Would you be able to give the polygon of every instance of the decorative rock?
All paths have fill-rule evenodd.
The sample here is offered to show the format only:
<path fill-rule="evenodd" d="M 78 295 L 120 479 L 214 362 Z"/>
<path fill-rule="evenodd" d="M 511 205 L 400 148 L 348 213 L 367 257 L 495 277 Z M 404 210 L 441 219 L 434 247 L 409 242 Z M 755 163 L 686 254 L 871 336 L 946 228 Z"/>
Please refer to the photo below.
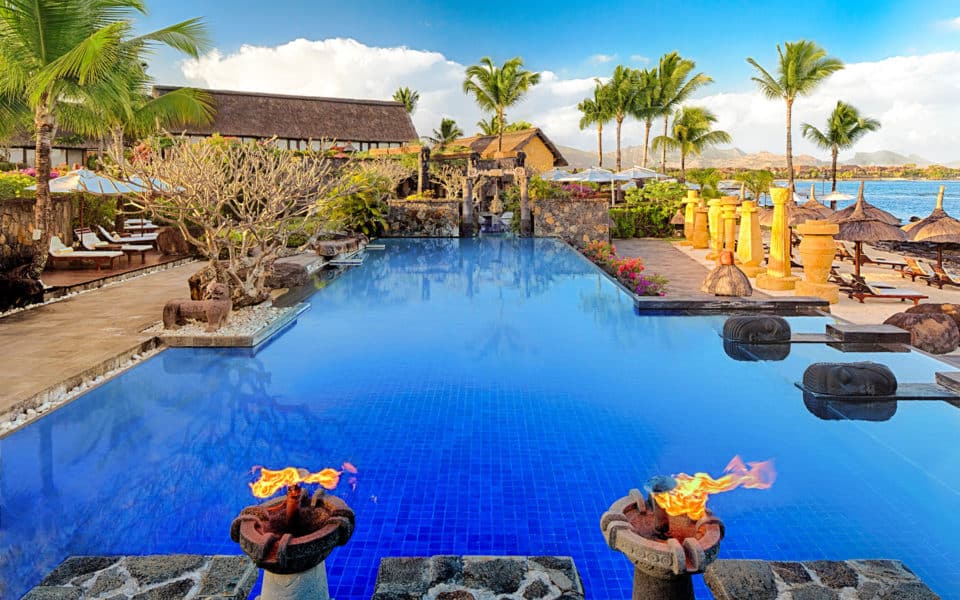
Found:
<path fill-rule="evenodd" d="M 523 577 L 522 567 L 516 561 L 503 558 L 485 557 L 469 557 L 464 559 L 464 585 L 468 587 L 489 589 L 496 593 L 512 593 L 518 590 Z"/>
<path fill-rule="evenodd" d="M 897 388 L 897 381 L 892 371 L 884 365 L 872 362 L 857 362 L 855 363 L 813 363 L 805 371 L 803 377 L 803 387 L 807 391 L 819 394 L 846 397 L 888 396 L 894 394 Z"/>
<path fill-rule="evenodd" d="M 523 598 L 529 600 L 533 600 L 547 597 L 547 596 L 550 591 L 550 587 L 546 584 L 539 580 L 536 580 L 529 584 L 523 591 Z"/>
<path fill-rule="evenodd" d="M 316 240 L 313 244 L 313 246 L 319 256 L 328 257 L 334 257 L 343 254 L 354 252 L 359 249 L 360 241 L 360 237 L 351 236 L 341 238 L 326 240 Z"/>
<path fill-rule="evenodd" d="M 951 317 L 960 329 L 960 305 L 948 303 L 921 303 L 921 304 L 907 308 L 905 312 L 913 314 L 943 314 Z"/>
<path fill-rule="evenodd" d="M 126 578 L 115 566 L 111 569 L 101 572 L 97 577 L 93 584 L 86 592 L 91 596 L 98 596 L 102 594 L 116 589 L 120 587 L 124 584 Z"/>
<path fill-rule="evenodd" d="M 463 590 L 457 590 L 455 591 L 449 591 L 441 592 L 436 595 L 436 600 L 476 600 L 474 595 L 467 591 Z"/>
<path fill-rule="evenodd" d="M 105 557 L 75 556 L 67 559 L 57 567 L 41 581 L 40 586 L 56 586 L 63 585 L 68 583 L 78 576 L 92 573 L 103 570 L 119 561 L 119 557 Z"/>
<path fill-rule="evenodd" d="M 610 224 L 608 198 L 598 199 L 540 199 L 531 202 L 534 230 L 538 237 L 558 237 L 578 247 L 583 247 L 592 240 L 610 241 Z"/>
<path fill-rule="evenodd" d="M 388 227 L 382 236 L 387 237 L 459 237 L 460 231 L 460 200 L 428 201 L 390 200 L 387 219 Z"/>
<path fill-rule="evenodd" d="M 215 597 L 220 598 L 234 598 L 238 591 L 252 588 L 259 574 L 258 570 L 252 562 L 246 556 L 214 556 L 210 561 L 209 567 L 201 581 L 197 598 Z M 237 595 L 235 600 L 246 600 Z"/>
<path fill-rule="evenodd" d="M 792 590 L 792 600 L 839 600 L 840 597 L 836 591 L 816 584 L 809 584 Z"/>
<path fill-rule="evenodd" d="M 160 227 L 157 231 L 157 237 L 156 242 L 159 252 L 164 255 L 186 255 L 190 253 L 190 248 L 183 235 L 178 229 L 171 227 Z"/>
<path fill-rule="evenodd" d="M 704 579 L 717 600 L 742 600 L 748 598 L 752 600 L 773 600 L 777 598 L 777 589 L 773 571 L 767 562 L 755 560 L 721 560 L 710 565 L 704 573 Z"/>
<path fill-rule="evenodd" d="M 808 572 L 804 567 L 802 563 L 794 562 L 771 562 L 770 565 L 776 575 L 780 577 L 785 582 L 789 584 L 799 584 L 811 582 L 812 578 Z"/>
<path fill-rule="evenodd" d="M 266 278 L 266 286 L 272 289 L 292 288 L 304 285 L 310 280 L 310 276 L 305 266 L 297 263 L 284 261 L 278 261 L 273 264 Z"/>
<path fill-rule="evenodd" d="M 182 579 L 139 593 L 132 597 L 132 600 L 180 600 L 186 597 L 193 587 L 193 582 L 188 579 Z"/>
<path fill-rule="evenodd" d="M 911 345 L 924 351 L 934 354 L 943 354 L 951 352 L 960 345 L 960 330 L 953 318 L 944 314 L 921 314 L 906 312 L 894 314 L 883 323 L 895 326 L 910 332 L 911 336 Z"/>
<path fill-rule="evenodd" d="M 837 589 L 841 589 L 845 587 L 856 587 L 858 580 L 856 573 L 844 563 L 833 561 L 822 561 L 812 561 L 805 563 L 819 578 L 821 582 L 831 588 Z"/>
<path fill-rule="evenodd" d="M 172 579 L 190 571 L 200 568 L 204 562 L 204 557 L 196 555 L 178 555 L 164 555 L 137 557 L 129 557 L 126 561 L 126 569 L 141 585 L 148 584 L 153 584 Z"/>
<path fill-rule="evenodd" d="M 81 600 L 84 595 L 82 589 L 74 587 L 39 587 L 33 589 L 21 598 L 21 600 Z"/>

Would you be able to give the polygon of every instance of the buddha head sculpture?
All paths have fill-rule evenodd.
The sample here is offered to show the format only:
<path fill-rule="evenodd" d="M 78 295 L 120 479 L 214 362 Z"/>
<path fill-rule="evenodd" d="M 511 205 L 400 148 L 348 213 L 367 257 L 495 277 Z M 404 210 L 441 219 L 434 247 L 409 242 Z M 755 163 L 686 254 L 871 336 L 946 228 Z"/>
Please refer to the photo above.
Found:
<path fill-rule="evenodd" d="M 814 363 L 807 368 L 803 376 L 803 389 L 816 394 L 844 397 L 872 397 L 893 395 L 897 388 L 897 380 L 892 371 L 884 365 L 872 362 L 859 362 L 855 363 Z"/>
<path fill-rule="evenodd" d="M 771 315 L 750 315 L 748 316 L 736 316 L 728 318 L 724 324 L 722 336 L 726 340 L 750 344 L 775 343 L 784 343 L 789 342 L 791 335 L 791 329 L 789 324 L 784 318 Z"/>

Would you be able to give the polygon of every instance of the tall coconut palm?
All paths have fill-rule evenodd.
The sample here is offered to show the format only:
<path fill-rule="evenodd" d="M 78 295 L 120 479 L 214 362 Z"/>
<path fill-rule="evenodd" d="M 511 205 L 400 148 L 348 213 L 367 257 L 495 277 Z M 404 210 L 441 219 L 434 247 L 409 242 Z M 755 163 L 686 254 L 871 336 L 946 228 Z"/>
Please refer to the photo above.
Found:
<path fill-rule="evenodd" d="M 483 57 L 479 64 L 468 67 L 465 72 L 466 76 L 462 86 L 464 93 L 473 95 L 478 105 L 482 110 L 495 113 L 497 120 L 498 152 L 502 152 L 502 142 L 505 120 L 505 110 L 521 101 L 530 88 L 539 83 L 541 74 L 523 70 L 523 61 L 519 56 L 508 60 L 501 66 L 495 65 L 490 57 Z"/>
<path fill-rule="evenodd" d="M 668 148 L 679 151 L 681 158 L 681 171 L 680 182 L 685 181 L 686 172 L 685 163 L 687 155 L 700 155 L 705 148 L 716 144 L 732 142 L 729 134 L 721 130 L 712 130 L 712 126 L 717 120 L 716 116 L 710 111 L 702 107 L 685 106 L 677 111 L 670 131 L 671 135 L 667 136 L 657 136 L 653 141 L 653 148 Z"/>
<path fill-rule="evenodd" d="M 442 118 L 439 129 L 434 129 L 431 136 L 427 139 L 437 147 L 441 149 L 445 147 L 458 138 L 463 137 L 464 133 L 457 125 L 454 119 L 448 118 Z"/>
<path fill-rule="evenodd" d="M 826 128 L 822 131 L 807 123 L 801 123 L 802 135 L 822 149 L 831 151 L 831 169 L 832 191 L 836 191 L 836 180 L 838 153 L 842 149 L 849 149 L 862 137 L 869 132 L 875 131 L 881 127 L 880 121 L 872 118 L 861 116 L 857 108 L 838 100 L 837 104 L 828 119 Z"/>
<path fill-rule="evenodd" d="M 650 141 L 650 134 L 654 120 L 662 115 L 659 78 L 656 69 L 642 69 L 638 75 L 638 95 L 634 107 L 633 116 L 644 122 L 644 140 L 641 166 L 646 167 L 648 160 L 648 152 Z"/>
<path fill-rule="evenodd" d="M 406 111 L 410 114 L 414 113 L 415 110 L 420 98 L 420 93 L 406 86 L 397 89 L 391 98 L 396 102 L 403 104 Z"/>
<path fill-rule="evenodd" d="M 603 155 L 603 146 L 602 141 L 603 125 L 613 117 L 606 94 L 606 88 L 598 79 L 596 82 L 592 98 L 586 98 L 577 105 L 582 114 L 578 127 L 582 130 L 592 125 L 596 125 L 598 145 L 597 147 L 598 167 L 602 167 Z"/>
<path fill-rule="evenodd" d="M 0 123 L 16 123 L 18 114 L 31 113 L 36 139 L 36 165 L 37 183 L 34 219 L 38 233 L 30 272 L 38 278 L 46 263 L 48 246 L 54 224 L 49 186 L 51 142 L 60 126 L 82 135 L 103 135 L 117 123 L 101 117 L 112 114 L 123 121 L 146 103 L 137 81 L 145 81 L 142 56 L 153 46 L 166 45 L 196 58 L 207 46 L 205 29 L 200 19 L 192 19 L 143 35 L 133 35 L 133 16 L 146 13 L 142 0 L 8 0 L 0 4 Z M 168 100 L 155 104 L 175 109 L 176 101 Z"/>
<path fill-rule="evenodd" d="M 783 99 L 786 104 L 786 163 L 789 189 L 794 190 L 794 177 L 792 151 L 792 109 L 796 97 L 809 95 L 833 73 L 843 68 L 843 63 L 838 59 L 827 56 L 827 52 L 813 41 L 800 40 L 796 42 L 785 42 L 783 49 L 778 43 L 777 48 L 778 53 L 777 76 L 772 75 L 752 58 L 746 58 L 747 62 L 757 70 L 758 76 L 751 77 L 763 94 L 770 99 Z"/>
<path fill-rule="evenodd" d="M 608 104 L 608 108 L 616 124 L 615 142 L 616 146 L 615 156 L 616 170 L 621 171 L 621 132 L 622 124 L 626 117 L 635 113 L 638 98 L 640 91 L 638 71 L 619 64 L 614 70 L 612 77 L 604 86 L 604 95 Z"/>
<path fill-rule="evenodd" d="M 734 175 L 734 179 L 745 184 L 748 191 L 750 191 L 753 199 L 760 205 L 763 194 L 767 193 L 774 181 L 774 174 L 768 170 L 760 169 L 762 170 L 748 170 L 739 172 Z"/>
<path fill-rule="evenodd" d="M 712 78 L 702 73 L 690 76 L 696 65 L 693 60 L 683 58 L 675 51 L 662 56 L 658 64 L 656 79 L 658 88 L 657 100 L 653 102 L 652 108 L 654 112 L 659 111 L 659 116 L 663 117 L 664 130 L 663 137 L 668 136 L 668 119 L 695 91 L 712 82 Z M 666 156 L 667 146 L 663 145 L 661 149 L 661 172 L 666 173 Z"/>

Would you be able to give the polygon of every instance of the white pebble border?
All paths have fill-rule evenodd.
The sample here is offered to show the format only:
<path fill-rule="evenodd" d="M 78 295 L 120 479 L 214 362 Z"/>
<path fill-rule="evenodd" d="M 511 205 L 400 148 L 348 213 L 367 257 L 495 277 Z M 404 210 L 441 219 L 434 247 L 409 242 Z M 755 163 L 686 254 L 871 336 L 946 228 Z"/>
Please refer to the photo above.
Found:
<path fill-rule="evenodd" d="M 99 386 L 132 367 L 164 350 L 165 346 L 159 346 L 151 350 L 136 353 L 114 368 L 102 374 L 85 381 L 74 387 L 68 389 L 62 385 L 33 398 L 33 406 L 14 411 L 0 417 L 0 438 L 5 435 L 28 424 L 49 412 Z"/>
<path fill-rule="evenodd" d="M 156 265 L 140 271 L 135 271 L 117 275 L 117 279 L 101 285 L 72 292 L 53 298 L 48 299 L 43 302 L 15 308 L 0 312 L 0 319 L 21 312 L 30 310 L 69 299 L 82 294 L 114 286 L 121 283 L 125 283 L 150 275 L 188 264 L 195 261 L 184 262 L 172 261 L 168 263 Z"/>
<path fill-rule="evenodd" d="M 297 306 L 281 308 L 275 307 L 269 301 L 258 305 L 240 308 L 231 312 L 225 325 L 215 332 L 206 332 L 207 323 L 191 321 L 177 329 L 164 329 L 161 321 L 142 331 L 147 334 L 156 335 L 162 338 L 166 335 L 179 337 L 186 336 L 212 338 L 230 336 L 250 336 L 272 325 L 274 321 L 297 309 Z"/>

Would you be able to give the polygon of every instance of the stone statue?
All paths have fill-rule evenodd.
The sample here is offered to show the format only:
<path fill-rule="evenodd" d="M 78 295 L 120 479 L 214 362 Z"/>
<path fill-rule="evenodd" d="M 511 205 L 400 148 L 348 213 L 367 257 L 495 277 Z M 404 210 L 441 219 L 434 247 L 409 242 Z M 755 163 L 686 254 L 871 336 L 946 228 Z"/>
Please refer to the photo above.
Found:
<path fill-rule="evenodd" d="M 724 324 L 722 336 L 725 340 L 751 344 L 774 343 L 782 343 L 789 342 L 791 338 L 791 329 L 789 324 L 783 317 L 768 315 L 750 315 L 748 316 L 736 316 L 728 318 Z"/>
<path fill-rule="evenodd" d="M 803 376 L 803 386 L 805 390 L 817 394 L 845 397 L 872 397 L 893 395 L 897 389 L 897 380 L 892 371 L 884 365 L 872 362 L 858 362 L 856 363 L 814 363 L 807 368 Z"/>
<path fill-rule="evenodd" d="M 207 322 L 206 332 L 215 332 L 226 322 L 232 307 L 229 287 L 225 284 L 211 281 L 206 288 L 206 300 L 198 300 L 179 299 L 167 301 L 163 310 L 163 321 L 164 329 L 176 329 L 180 326 L 186 324 L 187 318 Z"/>
<path fill-rule="evenodd" d="M 823 420 L 853 420 L 879 422 L 891 419 L 897 411 L 897 401 L 893 400 L 881 401 L 855 401 L 836 399 L 826 399 L 814 396 L 808 392 L 803 392 L 803 399 L 805 406 L 810 413 Z"/>
<path fill-rule="evenodd" d="M 790 354 L 791 346 L 789 343 L 761 343 L 757 344 L 745 343 L 724 339 L 723 342 L 724 352 L 732 359 L 743 362 L 770 361 L 781 361 L 787 358 Z"/>

